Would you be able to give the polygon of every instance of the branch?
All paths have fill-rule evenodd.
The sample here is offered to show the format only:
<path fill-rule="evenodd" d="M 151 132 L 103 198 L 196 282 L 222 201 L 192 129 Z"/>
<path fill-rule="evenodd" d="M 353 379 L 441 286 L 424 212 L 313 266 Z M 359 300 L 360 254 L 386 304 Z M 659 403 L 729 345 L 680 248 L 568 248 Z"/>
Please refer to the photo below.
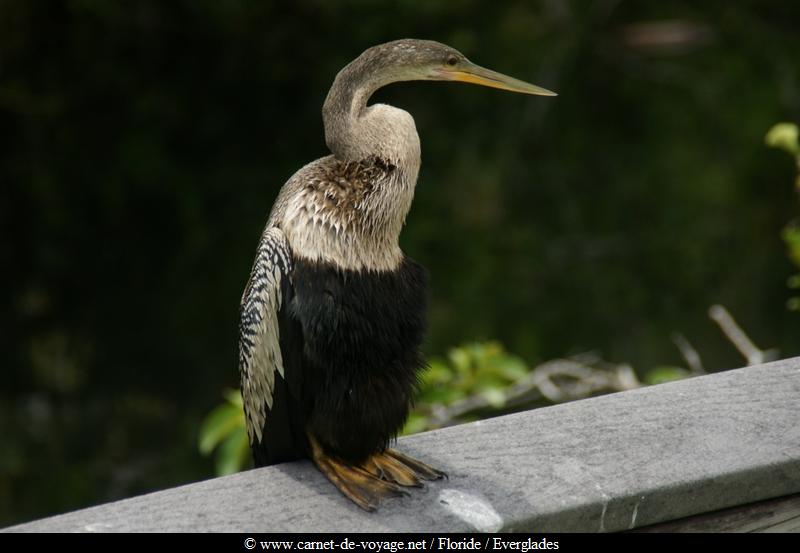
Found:
<path fill-rule="evenodd" d="M 695 375 L 707 374 L 707 371 L 704 369 L 701 358 L 697 350 L 692 345 L 685 336 L 675 331 L 671 336 L 673 342 L 680 352 L 687 364 L 692 374 Z"/>
<path fill-rule="evenodd" d="M 590 364 L 601 364 L 594 356 L 581 356 L 570 359 L 559 359 L 546 362 L 538 366 L 515 383 L 501 392 L 502 398 L 491 398 L 485 394 L 476 394 L 447 405 L 436 404 L 431 406 L 429 422 L 429 428 L 438 428 L 452 425 L 461 417 L 469 413 L 497 405 L 498 401 L 505 407 L 514 407 L 528 404 L 536 400 L 545 399 L 554 403 L 559 403 L 587 397 L 601 391 L 619 391 L 637 388 L 641 386 L 632 368 L 627 364 L 613 365 L 608 368 L 598 368 Z"/>
<path fill-rule="evenodd" d="M 708 313 L 710 318 L 716 322 L 720 327 L 722 331 L 729 340 L 745 358 L 748 365 L 757 365 L 777 358 L 779 353 L 777 349 L 761 350 L 755 346 L 755 345 L 736 322 L 728 311 L 724 306 L 716 304 L 711 306 Z"/>

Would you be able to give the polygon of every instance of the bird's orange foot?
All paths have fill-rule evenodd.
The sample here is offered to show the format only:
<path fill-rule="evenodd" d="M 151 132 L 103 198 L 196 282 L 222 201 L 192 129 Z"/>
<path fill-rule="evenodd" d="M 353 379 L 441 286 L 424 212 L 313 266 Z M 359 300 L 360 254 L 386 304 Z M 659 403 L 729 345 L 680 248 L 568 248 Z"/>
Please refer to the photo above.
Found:
<path fill-rule="evenodd" d="M 423 487 L 423 481 L 437 480 L 446 477 L 445 473 L 433 468 L 428 465 L 392 449 L 388 449 L 383 452 L 372 455 L 365 463 L 366 470 L 383 480 L 387 480 L 406 487 Z"/>
<path fill-rule="evenodd" d="M 347 497 L 363 509 L 371 512 L 376 510 L 383 498 L 407 495 L 401 486 L 380 478 L 376 474 L 368 472 L 364 467 L 349 463 L 335 456 L 327 454 L 317 440 L 309 436 L 313 461 L 322 473 Z"/>
<path fill-rule="evenodd" d="M 351 464 L 337 457 L 327 454 L 316 440 L 310 437 L 312 460 L 322 473 L 347 497 L 363 509 L 371 512 L 376 510 L 382 499 L 408 495 L 403 487 L 422 487 L 422 480 L 438 480 L 446 475 L 442 472 L 393 450 L 388 450 L 371 456 L 361 465 Z"/>

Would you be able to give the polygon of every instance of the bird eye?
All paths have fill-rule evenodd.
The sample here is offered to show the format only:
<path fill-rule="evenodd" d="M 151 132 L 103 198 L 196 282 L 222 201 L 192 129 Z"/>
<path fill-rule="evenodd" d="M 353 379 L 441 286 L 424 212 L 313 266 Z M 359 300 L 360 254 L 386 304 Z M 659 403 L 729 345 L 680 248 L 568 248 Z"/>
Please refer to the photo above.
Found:
<path fill-rule="evenodd" d="M 451 67 L 456 65 L 458 61 L 457 57 L 453 55 L 451 55 L 446 59 L 446 64 Z"/>

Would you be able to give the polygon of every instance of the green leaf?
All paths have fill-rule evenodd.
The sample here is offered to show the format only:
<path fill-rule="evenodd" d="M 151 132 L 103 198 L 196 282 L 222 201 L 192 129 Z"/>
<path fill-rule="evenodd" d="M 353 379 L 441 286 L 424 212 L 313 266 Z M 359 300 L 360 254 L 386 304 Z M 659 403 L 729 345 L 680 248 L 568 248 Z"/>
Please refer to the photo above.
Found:
<path fill-rule="evenodd" d="M 656 368 L 648 372 L 644 379 L 645 382 L 652 385 L 682 379 L 690 376 L 689 371 L 680 367 L 666 366 Z"/>
<path fill-rule="evenodd" d="M 240 407 L 228 403 L 216 407 L 205 419 L 202 424 L 199 435 L 199 449 L 202 454 L 207 455 L 224 439 L 233 432 L 238 430 L 245 431 L 245 424 L 243 412 Z"/>
<path fill-rule="evenodd" d="M 438 386 L 424 389 L 420 395 L 421 403 L 432 404 L 437 403 L 447 405 L 465 397 L 466 393 L 465 389 L 443 386 Z"/>
<path fill-rule="evenodd" d="M 507 385 L 507 381 L 498 374 L 488 371 L 484 371 L 476 379 L 473 388 L 474 391 L 479 392 L 489 389 L 504 389 Z"/>
<path fill-rule="evenodd" d="M 450 367 L 443 361 L 439 359 L 432 359 L 429 363 L 429 367 L 422 375 L 422 386 L 431 386 L 435 385 L 448 384 L 452 382 L 454 378 L 454 374 Z"/>
<path fill-rule="evenodd" d="M 401 432 L 402 435 L 408 435 L 417 433 L 428 429 L 429 424 L 426 416 L 418 413 L 412 412 L 409 416 Z"/>
<path fill-rule="evenodd" d="M 475 342 L 467 346 L 467 351 L 473 361 L 473 364 L 479 366 L 488 364 L 493 358 L 501 354 L 503 350 L 499 343 L 495 342 L 485 342 L 481 343 Z"/>
<path fill-rule="evenodd" d="M 798 127 L 796 124 L 783 122 L 775 125 L 769 130 L 765 138 L 766 145 L 781 149 L 795 156 L 800 155 L 800 144 L 798 141 Z"/>
<path fill-rule="evenodd" d="M 527 364 L 520 358 L 509 354 L 504 354 L 497 357 L 493 360 L 493 364 L 497 367 L 498 373 L 508 380 L 514 382 L 527 375 L 529 371 Z"/>
<path fill-rule="evenodd" d="M 223 392 L 223 395 L 230 404 L 238 407 L 243 409 L 243 401 L 240 390 L 228 389 Z"/>
<path fill-rule="evenodd" d="M 221 476 L 235 473 L 241 470 L 246 462 L 249 446 L 247 434 L 243 427 L 230 433 L 223 442 L 217 454 L 215 465 L 217 474 Z"/>
<path fill-rule="evenodd" d="M 481 393 L 490 405 L 495 408 L 502 408 L 505 404 L 505 396 L 501 388 L 485 388 Z"/>
<path fill-rule="evenodd" d="M 471 365 L 471 357 L 466 347 L 460 347 L 458 348 L 452 348 L 448 353 L 448 357 L 458 373 L 462 374 L 466 374 L 470 371 Z"/>

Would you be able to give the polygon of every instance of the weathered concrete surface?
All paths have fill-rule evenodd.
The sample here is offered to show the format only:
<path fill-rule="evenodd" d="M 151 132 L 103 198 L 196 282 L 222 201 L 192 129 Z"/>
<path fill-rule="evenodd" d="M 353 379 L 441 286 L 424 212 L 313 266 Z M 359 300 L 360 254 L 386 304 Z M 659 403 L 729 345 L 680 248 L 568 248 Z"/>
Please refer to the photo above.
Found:
<path fill-rule="evenodd" d="M 249 471 L 41 520 L 7 529 L 11 531 L 125 531 L 338 532 L 425 531 L 618 531 L 800 492 L 800 358 L 794 359 L 560 405 L 400 439 L 399 448 L 448 472 L 450 478 L 404 498 L 389 501 L 375 514 L 365 513 L 346 500 L 306 461 Z"/>

